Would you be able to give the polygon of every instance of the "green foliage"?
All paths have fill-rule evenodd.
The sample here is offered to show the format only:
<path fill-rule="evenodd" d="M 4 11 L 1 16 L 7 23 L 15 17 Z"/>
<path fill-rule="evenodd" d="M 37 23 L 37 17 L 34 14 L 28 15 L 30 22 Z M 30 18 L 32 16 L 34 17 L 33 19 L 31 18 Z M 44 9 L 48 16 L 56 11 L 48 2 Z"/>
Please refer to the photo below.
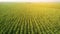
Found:
<path fill-rule="evenodd" d="M 43 4 L 41 3 L 42 4 L 36 3 L 37 4 L 31 3 L 3 3 L 1 4 L 0 2 L 0 34 L 60 34 L 60 4 Z"/>

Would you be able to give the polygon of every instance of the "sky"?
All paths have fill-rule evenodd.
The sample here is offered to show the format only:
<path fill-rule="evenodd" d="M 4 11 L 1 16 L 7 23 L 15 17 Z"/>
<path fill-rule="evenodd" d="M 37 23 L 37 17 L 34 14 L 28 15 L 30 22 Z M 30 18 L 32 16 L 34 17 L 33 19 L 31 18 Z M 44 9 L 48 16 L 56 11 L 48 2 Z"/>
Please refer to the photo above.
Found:
<path fill-rule="evenodd" d="M 60 0 L 0 0 L 0 2 L 60 2 Z"/>

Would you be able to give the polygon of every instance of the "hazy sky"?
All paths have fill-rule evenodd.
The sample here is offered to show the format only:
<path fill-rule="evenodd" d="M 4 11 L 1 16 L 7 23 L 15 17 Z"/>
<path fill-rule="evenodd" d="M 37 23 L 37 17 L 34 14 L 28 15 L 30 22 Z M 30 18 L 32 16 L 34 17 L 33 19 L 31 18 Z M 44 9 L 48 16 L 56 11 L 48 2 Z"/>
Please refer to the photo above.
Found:
<path fill-rule="evenodd" d="M 0 0 L 0 2 L 60 2 L 60 0 Z"/>

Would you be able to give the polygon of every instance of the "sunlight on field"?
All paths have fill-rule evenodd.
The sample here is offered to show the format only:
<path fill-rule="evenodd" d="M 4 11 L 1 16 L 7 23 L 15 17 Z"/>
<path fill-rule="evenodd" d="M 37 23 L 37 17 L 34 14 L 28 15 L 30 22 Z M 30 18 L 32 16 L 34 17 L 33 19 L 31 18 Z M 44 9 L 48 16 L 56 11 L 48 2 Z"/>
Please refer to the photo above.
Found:
<path fill-rule="evenodd" d="M 60 3 L 0 3 L 0 34 L 60 34 Z"/>

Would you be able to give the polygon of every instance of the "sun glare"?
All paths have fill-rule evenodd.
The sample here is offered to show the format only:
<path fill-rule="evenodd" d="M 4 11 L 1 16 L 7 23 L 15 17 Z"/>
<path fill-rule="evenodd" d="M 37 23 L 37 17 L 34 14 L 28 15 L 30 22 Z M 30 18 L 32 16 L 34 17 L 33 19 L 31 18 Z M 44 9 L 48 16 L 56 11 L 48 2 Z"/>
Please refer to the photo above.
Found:
<path fill-rule="evenodd" d="M 60 0 L 0 0 L 0 2 L 60 2 Z"/>

